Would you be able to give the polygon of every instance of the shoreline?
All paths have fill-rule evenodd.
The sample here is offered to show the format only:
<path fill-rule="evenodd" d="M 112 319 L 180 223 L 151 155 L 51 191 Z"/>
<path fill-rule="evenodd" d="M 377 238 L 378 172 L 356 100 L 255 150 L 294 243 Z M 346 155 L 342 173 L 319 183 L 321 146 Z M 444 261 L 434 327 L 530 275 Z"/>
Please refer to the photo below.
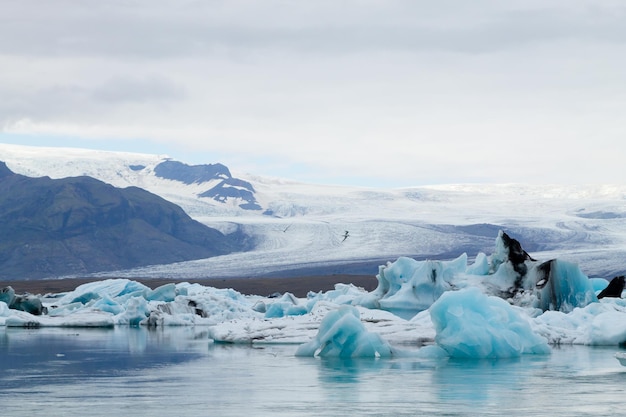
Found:
<path fill-rule="evenodd" d="M 333 290 L 335 285 L 339 283 L 346 284 L 351 284 L 369 291 L 375 290 L 378 283 L 376 276 L 370 275 L 333 274 L 335 275 L 299 276 L 284 278 L 216 278 L 177 279 L 159 278 L 124 278 L 139 282 L 153 289 L 169 283 L 188 282 L 221 289 L 231 288 L 245 295 L 254 295 L 267 296 L 274 293 L 282 293 L 289 292 L 299 298 L 306 297 L 307 293 Z M 78 278 L 56 279 L 26 280 L 0 280 L 0 288 L 11 286 L 17 294 L 29 293 L 36 295 L 41 295 L 68 292 L 75 289 L 82 284 L 114 278 Z"/>

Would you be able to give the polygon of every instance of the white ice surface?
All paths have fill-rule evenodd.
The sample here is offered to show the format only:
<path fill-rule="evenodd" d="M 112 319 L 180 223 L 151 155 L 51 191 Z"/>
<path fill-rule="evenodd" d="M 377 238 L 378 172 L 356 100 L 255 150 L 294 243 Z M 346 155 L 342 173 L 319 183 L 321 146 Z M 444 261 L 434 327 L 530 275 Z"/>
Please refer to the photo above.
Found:
<path fill-rule="evenodd" d="M 319 345 L 313 351 L 322 351 L 327 343 L 351 339 L 351 335 L 372 344 L 372 340 L 393 346 L 392 352 L 418 351 L 423 345 L 438 346 L 438 350 L 424 349 L 425 355 L 440 355 L 443 351 L 452 356 L 473 357 L 507 357 L 529 353 L 544 353 L 547 345 L 571 344 L 616 346 L 626 341 L 626 300 L 619 298 L 606 298 L 568 312 L 540 310 L 531 306 L 523 307 L 511 305 L 502 299 L 482 294 L 481 285 L 446 292 L 429 308 L 408 319 L 374 308 L 367 308 L 360 305 L 373 294 L 352 285 L 337 285 L 336 290 L 323 293 L 311 293 L 307 298 L 285 297 L 276 299 L 253 295 L 245 296 L 231 289 L 220 289 L 185 283 L 164 286 L 153 290 L 135 281 L 124 279 L 110 279 L 82 285 L 71 292 L 41 296 L 49 314 L 38 316 L 10 309 L 0 301 L 0 326 L 31 327 L 53 326 L 58 327 L 104 327 L 138 325 L 155 326 L 207 326 L 210 340 L 219 343 L 258 344 L 308 344 L 317 339 Z M 338 337 L 319 332 L 322 321 L 332 313 L 349 306 L 362 325 L 360 330 L 353 322 L 335 325 Z M 280 317 L 266 317 L 273 303 L 290 303 L 303 308 L 304 312 Z M 356 347 L 347 351 L 359 352 L 364 350 Z M 334 351 L 346 351 L 340 344 Z"/>

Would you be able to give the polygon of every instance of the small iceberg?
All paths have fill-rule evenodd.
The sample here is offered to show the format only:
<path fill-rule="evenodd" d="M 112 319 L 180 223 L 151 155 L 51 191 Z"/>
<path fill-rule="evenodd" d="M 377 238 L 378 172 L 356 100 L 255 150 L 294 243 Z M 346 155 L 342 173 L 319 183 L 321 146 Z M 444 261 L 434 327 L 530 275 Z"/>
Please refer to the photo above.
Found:
<path fill-rule="evenodd" d="M 311 341 L 300 346 L 296 352 L 296 356 L 311 356 L 349 358 L 362 357 L 390 357 L 392 352 L 391 346 L 377 334 L 368 332 L 360 319 L 360 312 L 354 306 L 341 306 L 340 308 L 327 314 L 320 324 L 318 334 Z"/>

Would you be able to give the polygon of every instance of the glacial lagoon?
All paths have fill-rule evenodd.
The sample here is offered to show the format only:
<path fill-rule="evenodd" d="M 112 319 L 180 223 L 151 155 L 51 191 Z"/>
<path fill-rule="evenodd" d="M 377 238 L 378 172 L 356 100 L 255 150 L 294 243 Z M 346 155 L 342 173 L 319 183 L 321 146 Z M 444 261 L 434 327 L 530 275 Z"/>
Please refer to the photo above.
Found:
<path fill-rule="evenodd" d="M 206 327 L 171 327 L 152 329 L 141 327 L 117 327 L 110 329 L 54 328 L 25 329 L 0 327 L 0 400 L 3 416 L 33 416 L 37 415 L 80 416 L 140 415 L 145 416 L 198 415 L 215 416 L 406 416 L 429 415 L 462 416 L 472 415 L 515 416 L 551 415 L 604 416 L 623 415 L 626 369 L 615 357 L 616 347 L 556 346 L 549 355 L 523 355 L 517 358 L 490 360 L 424 359 L 411 357 L 344 359 L 294 356 L 298 345 L 238 345 L 215 343 L 209 339 Z"/>

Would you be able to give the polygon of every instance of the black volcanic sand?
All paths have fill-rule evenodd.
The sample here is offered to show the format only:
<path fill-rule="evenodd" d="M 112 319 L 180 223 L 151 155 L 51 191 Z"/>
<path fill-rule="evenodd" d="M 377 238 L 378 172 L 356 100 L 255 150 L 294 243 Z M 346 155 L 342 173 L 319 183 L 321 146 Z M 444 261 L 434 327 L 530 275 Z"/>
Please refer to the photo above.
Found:
<path fill-rule="evenodd" d="M 351 284 L 369 291 L 376 288 L 378 281 L 374 275 L 350 275 L 336 274 L 338 275 L 279 278 L 230 278 L 218 279 L 214 278 L 185 280 L 179 280 L 155 278 L 132 278 L 132 280 L 140 282 L 153 289 L 168 283 L 188 282 L 216 288 L 231 288 L 245 295 L 257 295 L 266 296 L 272 294 L 289 292 L 298 297 L 305 297 L 309 291 L 317 292 L 333 290 L 336 283 Z M 82 284 L 102 280 L 95 278 L 74 278 L 72 279 L 54 279 L 11 281 L 0 281 L 0 289 L 10 285 L 17 294 L 31 293 L 41 295 L 51 293 L 61 293 L 71 291 Z"/>

